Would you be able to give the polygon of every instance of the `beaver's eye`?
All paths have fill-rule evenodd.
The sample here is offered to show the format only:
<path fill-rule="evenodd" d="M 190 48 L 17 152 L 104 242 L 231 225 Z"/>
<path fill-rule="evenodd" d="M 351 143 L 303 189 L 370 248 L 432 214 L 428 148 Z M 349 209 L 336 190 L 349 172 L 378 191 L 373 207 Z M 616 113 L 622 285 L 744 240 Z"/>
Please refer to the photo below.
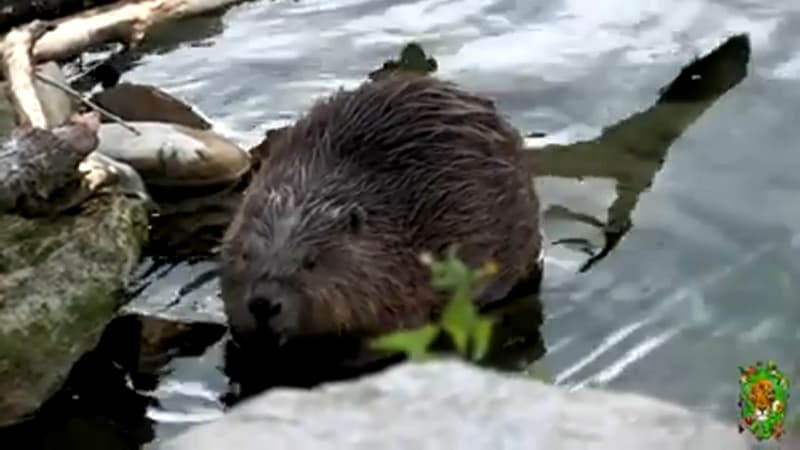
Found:
<path fill-rule="evenodd" d="M 317 258 L 316 254 L 312 254 L 310 255 L 309 255 L 304 258 L 302 266 L 304 270 L 309 271 L 310 271 L 314 270 L 317 264 Z"/>

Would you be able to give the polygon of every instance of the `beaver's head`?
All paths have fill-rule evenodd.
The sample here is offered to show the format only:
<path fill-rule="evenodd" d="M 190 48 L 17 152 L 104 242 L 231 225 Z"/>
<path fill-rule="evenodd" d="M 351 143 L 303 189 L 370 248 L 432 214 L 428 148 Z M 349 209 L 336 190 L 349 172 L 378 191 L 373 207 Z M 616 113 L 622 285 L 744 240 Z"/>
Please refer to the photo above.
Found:
<path fill-rule="evenodd" d="M 256 339 L 262 346 L 266 339 L 274 339 L 279 343 L 294 336 L 336 333 L 373 328 L 396 310 L 392 305 L 406 290 L 408 267 L 398 267 L 397 248 L 391 237 L 375 233 L 364 208 L 358 202 L 337 199 L 323 191 L 306 191 L 301 195 L 287 186 L 265 190 L 258 195 L 246 197 L 242 210 L 230 227 L 223 248 L 222 295 L 229 323 L 235 338 L 242 343 Z"/>

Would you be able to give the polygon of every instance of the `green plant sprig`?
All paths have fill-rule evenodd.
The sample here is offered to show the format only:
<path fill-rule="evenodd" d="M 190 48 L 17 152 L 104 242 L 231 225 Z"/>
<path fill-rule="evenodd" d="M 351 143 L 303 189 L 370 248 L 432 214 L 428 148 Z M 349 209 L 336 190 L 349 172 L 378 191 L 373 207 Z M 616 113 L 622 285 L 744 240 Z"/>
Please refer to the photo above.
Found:
<path fill-rule="evenodd" d="M 456 256 L 456 249 L 452 248 L 443 260 L 434 260 L 431 255 L 422 255 L 422 261 L 430 267 L 432 275 L 431 284 L 438 289 L 450 292 L 450 299 L 437 322 L 427 324 L 418 328 L 397 331 L 380 337 L 373 341 L 373 346 L 378 349 L 404 353 L 410 360 L 420 360 L 429 359 L 432 355 L 430 347 L 441 333 L 446 333 L 452 339 L 457 355 L 471 361 L 480 361 L 485 357 L 489 349 L 493 322 L 492 318 L 481 316 L 473 300 L 475 288 L 482 282 L 497 273 L 498 267 L 492 260 L 479 269 L 471 269 Z"/>

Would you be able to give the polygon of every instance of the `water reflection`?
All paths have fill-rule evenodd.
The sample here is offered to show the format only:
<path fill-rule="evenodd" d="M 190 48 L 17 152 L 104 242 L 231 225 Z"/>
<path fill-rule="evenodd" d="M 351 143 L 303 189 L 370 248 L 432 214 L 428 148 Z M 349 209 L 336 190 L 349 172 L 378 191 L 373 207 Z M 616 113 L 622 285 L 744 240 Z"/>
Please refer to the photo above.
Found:
<path fill-rule="evenodd" d="M 670 146 L 721 96 L 744 79 L 750 57 L 750 41 L 747 35 L 736 35 L 729 38 L 712 51 L 684 67 L 676 78 L 661 90 L 659 98 L 653 106 L 605 129 L 597 139 L 564 145 L 552 144 L 527 153 L 529 164 L 539 177 L 551 176 L 580 179 L 586 177 L 610 178 L 616 181 L 616 198 L 608 209 L 606 223 L 594 217 L 574 211 L 563 205 L 552 205 L 544 213 L 546 219 L 548 214 L 566 216 L 602 229 L 604 233 L 604 243 L 579 269 L 585 271 L 609 254 L 632 227 L 631 217 L 641 194 L 651 186 L 656 175 L 665 163 Z M 553 241 L 553 245 L 563 244 L 580 245 L 584 248 L 591 248 L 592 244 L 584 239 L 565 239 Z"/>

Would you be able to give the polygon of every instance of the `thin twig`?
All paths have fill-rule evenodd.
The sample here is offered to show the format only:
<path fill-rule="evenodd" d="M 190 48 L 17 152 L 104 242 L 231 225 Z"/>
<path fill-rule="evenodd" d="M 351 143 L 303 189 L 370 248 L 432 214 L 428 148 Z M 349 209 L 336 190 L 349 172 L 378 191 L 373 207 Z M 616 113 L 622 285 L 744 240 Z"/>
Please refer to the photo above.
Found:
<path fill-rule="evenodd" d="M 83 66 L 83 70 L 72 76 L 70 80 L 67 80 L 71 83 L 87 75 L 98 67 L 107 62 L 107 59 L 101 59 L 88 64 L 88 68 Z"/>
<path fill-rule="evenodd" d="M 77 99 L 91 108 L 117 123 L 124 128 L 139 136 L 141 135 L 141 132 L 127 123 L 118 116 L 105 109 L 88 99 L 79 92 L 64 84 L 38 71 L 36 73 L 37 78 L 62 90 L 69 95 Z"/>

